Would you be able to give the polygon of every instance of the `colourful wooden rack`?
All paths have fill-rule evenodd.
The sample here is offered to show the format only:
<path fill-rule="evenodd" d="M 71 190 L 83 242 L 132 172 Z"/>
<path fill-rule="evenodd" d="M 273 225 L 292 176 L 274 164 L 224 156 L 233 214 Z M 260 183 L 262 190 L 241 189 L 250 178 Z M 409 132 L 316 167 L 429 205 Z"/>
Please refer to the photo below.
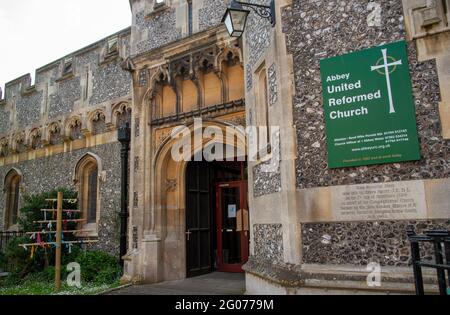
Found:
<path fill-rule="evenodd" d="M 63 213 L 81 213 L 81 210 L 63 210 L 63 201 L 65 201 L 73 204 L 78 201 L 75 199 L 63 199 L 63 193 L 58 192 L 58 199 L 46 199 L 47 202 L 57 202 L 57 209 L 42 209 L 41 211 L 45 213 L 50 212 L 57 213 L 57 220 L 46 220 L 34 221 L 33 223 L 45 224 L 56 223 L 56 231 L 49 231 L 29 232 L 25 233 L 28 235 L 39 234 L 56 234 L 56 242 L 46 242 L 26 244 L 19 244 L 20 247 L 41 246 L 53 245 L 56 246 L 55 261 L 55 290 L 59 291 L 61 287 L 61 262 L 62 244 L 83 244 L 98 243 L 98 240 L 72 241 L 62 241 L 62 237 L 64 233 L 69 233 L 73 234 L 75 233 L 90 232 L 87 230 L 70 230 L 64 231 L 62 227 L 64 222 L 84 222 L 88 220 L 84 219 L 71 219 L 63 220 Z"/>

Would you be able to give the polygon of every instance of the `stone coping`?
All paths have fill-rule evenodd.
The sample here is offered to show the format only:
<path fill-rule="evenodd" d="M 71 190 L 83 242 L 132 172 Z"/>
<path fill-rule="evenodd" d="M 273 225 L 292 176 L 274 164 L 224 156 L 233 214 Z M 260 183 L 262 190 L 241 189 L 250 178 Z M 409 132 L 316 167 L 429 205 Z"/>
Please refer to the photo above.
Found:
<path fill-rule="evenodd" d="M 415 292 L 414 279 L 412 268 L 388 267 L 382 267 L 382 272 L 381 287 L 368 287 L 366 281 L 369 274 L 365 267 L 360 266 L 340 265 L 302 265 L 276 264 L 251 258 L 243 268 L 245 272 L 273 283 L 281 286 L 294 288 L 307 287 L 330 289 L 381 291 L 403 293 L 409 293 L 411 294 Z M 430 269 L 423 269 L 423 275 L 426 292 L 434 293 L 438 292 L 436 272 Z"/>

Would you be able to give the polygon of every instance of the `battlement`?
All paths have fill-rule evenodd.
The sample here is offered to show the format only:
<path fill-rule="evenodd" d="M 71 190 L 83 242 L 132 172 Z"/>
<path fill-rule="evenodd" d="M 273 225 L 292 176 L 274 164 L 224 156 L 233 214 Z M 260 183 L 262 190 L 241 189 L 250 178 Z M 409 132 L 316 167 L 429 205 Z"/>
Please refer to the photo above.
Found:
<path fill-rule="evenodd" d="M 32 86 L 32 79 L 30 74 L 26 74 L 6 83 L 3 91 L 0 85 L 0 105 L 5 105 L 12 96 L 17 96 L 19 92 L 23 96 L 37 92 L 47 83 L 51 84 L 59 80 L 60 81 L 75 75 L 79 74 L 83 71 L 82 67 L 83 63 L 82 59 L 87 55 L 93 53 L 98 55 L 97 66 L 101 66 L 109 62 L 120 59 L 125 60 L 130 54 L 130 45 L 131 27 L 127 28 L 91 44 L 39 68 L 35 71 L 35 84 Z M 65 66 L 70 67 L 70 69 L 64 69 Z M 90 61 L 94 62 L 97 60 L 91 59 Z"/>
<path fill-rule="evenodd" d="M 123 61 L 130 56 L 131 28 L 127 28 L 50 63 L 36 70 L 35 82 L 32 86 L 30 73 L 8 82 L 0 96 L 0 138 L 10 138 L 26 130 L 28 135 L 30 130 L 41 130 L 55 123 L 61 125 L 75 116 L 86 118 L 89 113 L 101 109 L 103 113 L 109 110 L 116 104 L 131 98 L 132 79 L 130 73 L 122 68 Z"/>
<path fill-rule="evenodd" d="M 92 132 L 92 119 L 103 118 L 109 129 L 114 128 L 114 111 L 122 111 L 123 104 L 129 104 L 132 97 L 132 77 L 130 72 L 123 67 L 125 60 L 130 57 L 147 54 L 154 50 L 187 37 L 215 28 L 221 24 L 221 19 L 230 0 L 200 0 L 192 2 L 181 0 L 167 0 L 160 2 L 141 0 L 134 0 L 129 2 L 132 15 L 132 26 L 120 31 L 46 65 L 36 70 L 34 84 L 29 73 L 6 83 L 4 91 L 0 90 L 0 142 L 8 143 L 12 149 L 22 142 L 22 134 L 26 134 L 24 142 L 30 146 L 32 132 L 38 130 L 48 139 L 47 129 L 58 124 L 58 132 L 68 139 L 68 130 L 79 128 L 86 133 Z"/>

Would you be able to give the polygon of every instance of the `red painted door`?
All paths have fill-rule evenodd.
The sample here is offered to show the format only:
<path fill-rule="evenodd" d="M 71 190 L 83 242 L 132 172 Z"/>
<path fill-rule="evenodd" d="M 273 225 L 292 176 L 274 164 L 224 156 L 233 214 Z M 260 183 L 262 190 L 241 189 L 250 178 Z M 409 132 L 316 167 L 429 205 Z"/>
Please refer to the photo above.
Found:
<path fill-rule="evenodd" d="M 217 263 L 218 271 L 225 272 L 243 272 L 242 267 L 248 260 L 249 254 L 249 217 L 247 197 L 247 181 L 234 182 L 217 184 L 216 189 L 217 246 Z"/>

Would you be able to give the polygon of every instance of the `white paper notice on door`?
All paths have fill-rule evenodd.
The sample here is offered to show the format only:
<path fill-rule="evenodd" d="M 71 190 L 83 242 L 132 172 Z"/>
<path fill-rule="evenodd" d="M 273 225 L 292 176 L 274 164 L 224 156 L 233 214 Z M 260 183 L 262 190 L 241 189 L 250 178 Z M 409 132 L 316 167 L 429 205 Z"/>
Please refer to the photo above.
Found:
<path fill-rule="evenodd" d="M 228 205 L 228 218 L 236 218 L 237 214 L 237 205 Z"/>

